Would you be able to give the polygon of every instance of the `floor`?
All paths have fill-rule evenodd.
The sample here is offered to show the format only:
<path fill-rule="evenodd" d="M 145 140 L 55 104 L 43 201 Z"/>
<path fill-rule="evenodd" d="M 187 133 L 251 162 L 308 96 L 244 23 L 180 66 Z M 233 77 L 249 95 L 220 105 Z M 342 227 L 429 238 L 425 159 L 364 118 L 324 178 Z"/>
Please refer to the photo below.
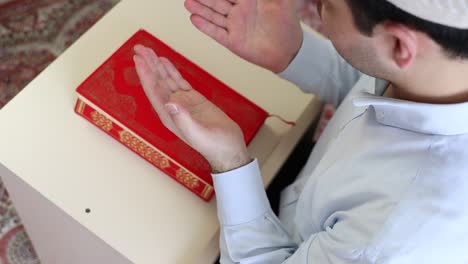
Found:
<path fill-rule="evenodd" d="M 120 0 L 0 0 L 0 109 L 17 94 L 36 76 L 97 21 Z M 0 180 L 0 264 L 35 264 L 40 263 L 10 199 L 6 190 Z M 308 1 L 301 10 L 301 15 L 304 22 L 320 31 L 320 21 L 316 12 L 314 0 L 304 0 Z M 309 140 L 311 131 L 293 155 L 292 167 L 297 168 L 299 164 L 304 162 L 312 147 Z M 288 170 L 287 166 L 282 170 Z"/>

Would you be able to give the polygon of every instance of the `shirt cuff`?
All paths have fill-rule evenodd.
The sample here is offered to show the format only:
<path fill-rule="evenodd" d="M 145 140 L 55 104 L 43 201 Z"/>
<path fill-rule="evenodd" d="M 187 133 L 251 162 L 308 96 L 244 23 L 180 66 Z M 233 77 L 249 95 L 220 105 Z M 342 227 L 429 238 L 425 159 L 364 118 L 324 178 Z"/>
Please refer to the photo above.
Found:
<path fill-rule="evenodd" d="M 246 223 L 251 221 L 271 210 L 269 202 L 267 198 L 263 182 L 261 176 L 257 159 L 244 166 L 234 170 L 218 174 L 212 174 L 213 178 L 216 195 L 218 210 L 218 216 L 222 225 L 231 226 Z"/>
<path fill-rule="evenodd" d="M 296 56 L 289 65 L 284 71 L 278 74 L 282 78 L 293 82 L 296 80 L 300 80 L 304 79 L 304 76 L 309 76 L 311 73 L 310 65 L 329 61 L 330 59 L 329 55 L 330 45 L 329 41 L 317 32 L 312 32 L 310 33 L 303 31 L 303 41 L 301 47 L 298 52 Z M 313 57 L 310 55 L 313 54 Z"/>

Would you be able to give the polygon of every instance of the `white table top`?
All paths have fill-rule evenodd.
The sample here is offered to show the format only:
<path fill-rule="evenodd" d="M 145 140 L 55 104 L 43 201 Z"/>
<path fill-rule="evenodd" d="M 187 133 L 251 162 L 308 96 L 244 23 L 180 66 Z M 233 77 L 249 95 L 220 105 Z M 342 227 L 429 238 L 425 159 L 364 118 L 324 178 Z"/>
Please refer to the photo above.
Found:
<path fill-rule="evenodd" d="M 315 114 L 316 97 L 305 95 L 292 85 L 270 73 L 240 59 L 195 29 L 191 24 L 182 0 L 123 0 L 32 82 L 0 112 L 0 162 L 5 166 L 80 223 L 133 262 L 138 263 L 154 263 L 156 255 L 159 263 L 190 263 L 201 255 L 215 236 L 218 229 L 215 202 L 206 203 L 132 152 L 75 114 L 73 109 L 76 98 L 75 88 L 128 38 L 140 28 L 144 28 L 205 69 L 271 113 L 277 114 L 288 120 L 298 121 L 298 125 L 292 128 L 273 118 L 269 118 L 248 149 L 260 159 L 263 176 L 267 183 L 278 170 Z M 91 214 L 85 214 L 85 208 L 91 208 Z"/>

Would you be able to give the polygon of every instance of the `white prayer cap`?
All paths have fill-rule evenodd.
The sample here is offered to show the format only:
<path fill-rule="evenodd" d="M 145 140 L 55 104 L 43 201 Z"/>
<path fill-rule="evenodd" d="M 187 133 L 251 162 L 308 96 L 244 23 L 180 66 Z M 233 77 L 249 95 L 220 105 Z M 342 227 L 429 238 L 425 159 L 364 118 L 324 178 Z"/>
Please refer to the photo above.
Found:
<path fill-rule="evenodd" d="M 450 27 L 462 29 L 468 29 L 468 0 L 386 0 L 408 13 L 425 20 Z"/>

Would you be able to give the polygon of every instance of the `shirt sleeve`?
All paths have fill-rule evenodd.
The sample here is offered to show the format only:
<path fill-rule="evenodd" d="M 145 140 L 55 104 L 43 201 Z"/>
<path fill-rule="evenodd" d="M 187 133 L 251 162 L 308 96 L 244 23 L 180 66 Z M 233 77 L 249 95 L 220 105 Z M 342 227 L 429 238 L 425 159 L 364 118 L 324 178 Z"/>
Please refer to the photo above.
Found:
<path fill-rule="evenodd" d="M 305 92 L 317 94 L 325 103 L 329 103 L 338 106 L 354 85 L 358 80 L 362 74 L 345 61 L 337 52 L 329 40 L 327 40 L 315 32 L 303 32 L 303 43 L 297 55 L 290 64 L 279 76 L 294 83 Z"/>
<path fill-rule="evenodd" d="M 278 263 L 297 264 L 313 263 L 322 264 L 330 263 L 337 264 L 344 264 L 363 263 L 364 248 L 358 245 L 363 235 L 357 222 L 338 221 L 335 228 L 328 228 L 324 231 L 312 235 L 300 244 L 296 244 L 284 228 L 282 224 L 272 211 L 266 196 L 257 161 L 255 160 L 249 164 L 236 170 L 213 175 L 218 207 L 218 214 L 221 224 L 220 237 L 221 263 L 245 263 L 256 264 L 265 263 L 274 264 Z"/>

